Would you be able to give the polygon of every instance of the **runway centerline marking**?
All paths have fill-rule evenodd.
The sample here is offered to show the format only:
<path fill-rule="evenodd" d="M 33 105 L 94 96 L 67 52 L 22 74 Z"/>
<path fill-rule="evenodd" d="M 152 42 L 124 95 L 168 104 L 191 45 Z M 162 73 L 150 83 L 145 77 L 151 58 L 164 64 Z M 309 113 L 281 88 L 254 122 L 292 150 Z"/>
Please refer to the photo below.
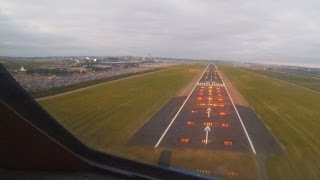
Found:
<path fill-rule="evenodd" d="M 210 64 L 206 67 L 206 68 L 203 73 L 200 77 L 198 81 L 195 85 L 190 93 L 178 111 L 171 121 L 170 123 L 164 132 L 159 139 L 154 147 L 155 148 L 157 148 L 168 131 L 175 120 L 186 103 L 195 89 L 202 78 L 207 69 L 209 68 Z"/>

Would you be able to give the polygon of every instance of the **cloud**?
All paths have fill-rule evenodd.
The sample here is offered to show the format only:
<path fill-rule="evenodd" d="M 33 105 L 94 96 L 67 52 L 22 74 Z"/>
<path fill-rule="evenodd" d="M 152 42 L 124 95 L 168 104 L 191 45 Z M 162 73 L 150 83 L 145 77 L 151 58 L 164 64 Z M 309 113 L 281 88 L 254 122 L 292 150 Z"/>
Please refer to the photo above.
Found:
<path fill-rule="evenodd" d="M 214 0 L 165 0 L 161 1 L 149 0 L 138 0 L 132 1 L 128 0 L 106 1 L 99 0 L 89 1 L 19 1 L 1 1 L 0 22 L 1 26 L 0 37 L 3 41 L 0 46 L 1 55 L 19 56 L 56 55 L 137 55 L 144 56 L 150 52 L 155 56 L 193 58 L 237 60 L 256 62 L 276 61 L 298 63 L 318 63 L 320 55 L 320 39 L 318 33 L 320 29 L 320 14 L 318 10 L 320 6 L 319 2 L 315 0 L 305 1 L 284 0 L 280 1 L 254 0 L 244 1 L 230 0 L 226 1 Z"/>

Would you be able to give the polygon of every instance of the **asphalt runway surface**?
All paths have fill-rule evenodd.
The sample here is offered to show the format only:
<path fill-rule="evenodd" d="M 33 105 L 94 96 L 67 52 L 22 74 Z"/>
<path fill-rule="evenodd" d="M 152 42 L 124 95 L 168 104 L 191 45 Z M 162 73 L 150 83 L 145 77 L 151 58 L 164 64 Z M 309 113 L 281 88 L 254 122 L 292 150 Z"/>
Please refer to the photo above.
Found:
<path fill-rule="evenodd" d="M 197 84 L 193 91 L 167 132 L 164 133 L 155 146 L 170 148 L 172 147 L 187 148 L 195 148 L 228 151 L 236 151 L 247 152 L 251 150 L 247 139 L 238 117 L 221 79 L 214 65 L 209 65 Z"/>
<path fill-rule="evenodd" d="M 176 97 L 172 99 L 164 106 L 141 128 L 136 132 L 128 142 L 129 145 L 143 145 L 168 148 L 185 148 L 204 149 L 218 151 L 244 152 L 253 153 L 269 153 L 278 153 L 282 151 L 282 148 L 270 133 L 256 114 L 251 108 L 235 105 L 240 116 L 239 117 L 227 92 L 225 85 L 218 72 L 214 64 L 209 65 L 188 97 Z M 240 118 L 241 118 L 243 125 L 241 123 Z"/>
<path fill-rule="evenodd" d="M 182 105 L 186 98 L 186 96 L 182 96 L 180 97 L 175 97 L 170 100 L 145 124 L 130 138 L 127 144 L 130 145 L 141 145 L 154 146 L 157 142 L 159 138 L 165 130 L 169 124 L 170 122 L 177 112 L 180 106 Z"/>

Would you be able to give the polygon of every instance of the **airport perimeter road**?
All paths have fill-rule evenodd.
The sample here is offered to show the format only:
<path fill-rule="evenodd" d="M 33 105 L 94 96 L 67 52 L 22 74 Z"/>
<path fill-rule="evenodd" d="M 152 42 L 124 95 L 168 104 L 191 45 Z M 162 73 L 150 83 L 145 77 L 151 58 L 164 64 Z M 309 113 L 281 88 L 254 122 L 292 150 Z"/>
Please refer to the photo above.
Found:
<path fill-rule="evenodd" d="M 157 142 L 154 147 L 165 147 L 170 148 L 174 147 L 181 148 L 203 148 L 212 150 L 250 152 L 255 154 L 255 150 L 252 144 L 249 136 L 235 107 L 222 79 L 221 78 L 215 65 L 212 64 L 207 67 L 202 76 L 196 85 L 163 133 Z"/>

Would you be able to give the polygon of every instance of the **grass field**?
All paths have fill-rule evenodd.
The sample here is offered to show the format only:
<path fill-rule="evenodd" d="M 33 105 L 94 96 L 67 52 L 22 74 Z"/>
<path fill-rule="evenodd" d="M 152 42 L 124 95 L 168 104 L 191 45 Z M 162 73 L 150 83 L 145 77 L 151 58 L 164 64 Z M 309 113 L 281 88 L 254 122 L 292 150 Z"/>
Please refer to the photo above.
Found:
<path fill-rule="evenodd" d="M 125 144 L 133 133 L 141 127 L 152 115 L 184 86 L 197 74 L 203 71 L 206 65 L 182 65 L 167 68 L 167 69 L 139 76 L 108 83 L 81 91 L 40 101 L 40 104 L 46 109 L 59 121 L 78 138 L 90 147 L 103 152 L 106 152 L 131 159 L 148 163 L 157 164 L 162 148 L 153 149 L 153 145 L 147 146 L 129 146 Z M 184 149 L 170 149 L 172 152 L 172 166 L 195 170 L 209 170 L 211 175 L 218 175 L 227 179 L 256 179 L 257 175 L 255 169 L 255 164 L 251 154 L 236 153 L 216 152 L 206 150 Z M 189 72 L 190 67 L 199 69 L 199 72 Z M 246 166 L 242 166 L 245 162 Z"/>
<path fill-rule="evenodd" d="M 40 101 L 40 104 L 46 109 L 77 137 L 90 147 L 97 148 L 103 148 L 113 146 L 121 145 L 125 144 L 131 135 L 148 120 L 148 118 L 156 112 L 158 108 L 171 98 L 199 72 L 190 72 L 188 64 L 185 66 L 177 66 L 169 68 L 165 70 L 141 76 L 117 81 L 77 92 Z M 196 67 L 202 70 L 206 67 L 202 65 Z"/>
<path fill-rule="evenodd" d="M 286 153 L 282 155 L 268 157 L 267 164 L 268 175 L 270 179 L 318 179 L 320 176 L 320 114 L 320 94 L 306 89 L 276 80 L 275 79 L 246 70 L 226 65 L 222 65 L 222 70 L 228 78 L 237 88 L 255 110 L 262 118 L 265 123 L 271 128 L 271 131 L 285 147 Z"/>
<path fill-rule="evenodd" d="M 315 75 L 305 73 L 288 71 L 284 70 L 278 71 L 280 70 L 254 70 L 254 72 L 256 72 L 260 74 L 279 79 L 292 83 L 309 88 L 320 92 L 320 79 L 315 78 Z"/>

